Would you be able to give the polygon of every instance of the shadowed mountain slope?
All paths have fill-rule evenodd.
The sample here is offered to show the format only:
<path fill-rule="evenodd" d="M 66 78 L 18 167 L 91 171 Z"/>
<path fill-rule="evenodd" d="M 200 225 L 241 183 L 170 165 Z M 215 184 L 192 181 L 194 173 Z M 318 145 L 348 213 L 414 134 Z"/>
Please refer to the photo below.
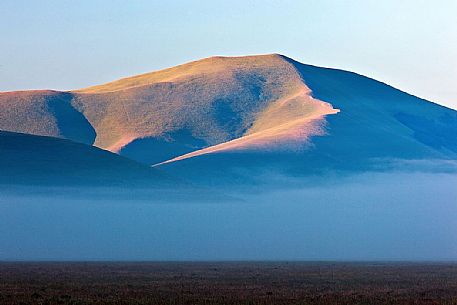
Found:
<path fill-rule="evenodd" d="M 55 186 L 109 186 L 122 185 L 156 187 L 169 186 L 177 182 L 165 174 L 141 164 L 109 152 L 93 147 L 63 139 L 0 131 L 0 184 Z"/>
<path fill-rule="evenodd" d="M 433 156 L 442 156 L 455 157 L 457 153 L 457 111 L 445 107 L 419 98 L 372 79 L 350 72 L 333 69 L 328 69 L 302 64 L 287 58 L 295 66 L 305 81 L 312 88 L 314 97 L 330 101 L 333 106 L 342 110 L 337 118 L 329 117 L 329 127 L 332 131 L 330 136 L 317 139 L 324 150 L 330 147 L 330 141 L 338 140 L 339 146 L 332 145 L 335 153 L 343 151 L 365 153 L 367 157 L 423 158 Z"/>

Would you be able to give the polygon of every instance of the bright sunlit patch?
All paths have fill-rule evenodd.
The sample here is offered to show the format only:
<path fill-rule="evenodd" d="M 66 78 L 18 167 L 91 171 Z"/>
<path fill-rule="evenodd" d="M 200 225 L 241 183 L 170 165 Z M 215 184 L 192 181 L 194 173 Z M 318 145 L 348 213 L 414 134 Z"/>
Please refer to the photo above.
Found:
<path fill-rule="evenodd" d="M 300 147 L 307 144 L 311 136 L 320 136 L 325 135 L 325 116 L 338 113 L 340 110 L 334 108 L 328 103 L 313 98 L 310 94 L 310 90 L 304 85 L 299 91 L 273 103 L 262 113 L 261 113 L 251 129 L 242 137 L 223 143 L 192 152 L 155 165 L 154 166 L 186 159 L 206 154 L 227 151 L 262 148 L 263 149 L 279 149 L 284 148 L 283 144 L 289 149 L 296 145 Z"/>

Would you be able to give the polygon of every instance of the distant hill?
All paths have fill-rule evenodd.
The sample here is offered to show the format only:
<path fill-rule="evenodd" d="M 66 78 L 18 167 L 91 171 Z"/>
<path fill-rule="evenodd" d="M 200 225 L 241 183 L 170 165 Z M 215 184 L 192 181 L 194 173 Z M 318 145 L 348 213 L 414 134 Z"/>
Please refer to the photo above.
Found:
<path fill-rule="evenodd" d="M 344 171 L 390 170 L 406 167 L 423 168 L 431 164 L 457 160 L 457 112 L 453 110 L 408 94 L 378 81 L 350 72 L 302 64 L 282 55 L 234 57 L 212 57 L 163 70 L 123 79 L 105 84 L 68 92 L 44 91 L 29 91 L 0 93 L 0 130 L 58 137 L 93 145 L 193 181 L 242 181 L 246 177 L 276 175 L 290 175 L 296 177 L 320 175 L 329 171 Z"/>
<path fill-rule="evenodd" d="M 95 187 L 108 186 L 131 186 L 155 188 L 179 183 L 167 175 L 149 167 L 101 149 L 63 139 L 0 131 L 0 185 L 5 184 L 47 186 L 91 186 Z"/>

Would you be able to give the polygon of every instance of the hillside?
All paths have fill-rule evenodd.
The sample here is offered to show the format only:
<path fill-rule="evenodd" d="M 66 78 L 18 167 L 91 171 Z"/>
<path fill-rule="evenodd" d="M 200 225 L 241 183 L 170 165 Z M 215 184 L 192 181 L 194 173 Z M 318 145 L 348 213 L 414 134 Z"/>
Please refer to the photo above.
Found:
<path fill-rule="evenodd" d="M 309 129 L 310 135 L 322 132 L 317 124 L 311 123 L 325 115 L 337 112 L 328 104 L 311 98 L 309 88 L 303 83 L 293 67 L 278 55 L 232 58 L 214 57 L 164 70 L 121 80 L 106 84 L 76 91 L 75 104 L 88 119 L 98 132 L 95 145 L 137 159 L 137 154 L 141 154 L 141 161 L 153 164 L 202 148 L 226 142 L 250 134 L 249 141 L 243 141 L 243 146 L 257 145 L 273 139 L 281 140 L 294 135 L 287 130 L 294 128 L 296 134 L 304 126 L 313 125 L 313 130 Z M 289 127 L 276 129 L 284 123 L 288 123 Z M 154 151 L 158 151 L 161 155 L 154 156 Z M 146 149 L 151 155 L 144 155 Z M 170 152 L 164 155 L 164 149 Z M 303 131 L 304 136 L 309 131 Z"/>
<path fill-rule="evenodd" d="M 168 176 L 157 170 L 152 170 L 146 166 L 109 152 L 93 147 L 63 139 L 0 131 L 0 185 L 6 184 L 11 185 L 62 186 L 90 186 L 94 187 L 119 185 L 140 186 L 154 188 L 178 183 Z"/>
<path fill-rule="evenodd" d="M 95 131 L 85 117 L 72 106 L 73 95 L 69 93 L 46 90 L 36 90 L 32 91 L 26 91 L 8 92 L 0 93 L 0 130 L 31 134 L 64 138 L 87 144 L 93 144 L 96 136 Z"/>
<path fill-rule="evenodd" d="M 157 167 L 173 173 L 185 173 L 186 177 L 199 180 L 206 184 L 230 183 L 235 180 L 239 183 L 247 183 L 258 180 L 271 181 L 278 176 L 282 177 L 287 176 L 298 178 L 305 176 L 320 176 L 332 172 L 349 173 L 369 171 L 417 170 L 450 172 L 457 170 L 457 112 L 453 110 L 408 94 L 378 81 L 350 72 L 301 64 L 289 58 L 283 57 L 295 67 L 303 81 L 311 90 L 314 98 L 330 103 L 334 109 L 339 109 L 337 114 L 325 116 L 324 132 L 313 137 L 310 145 L 299 145 L 300 141 L 296 141 L 298 149 L 278 145 L 274 148 L 238 151 L 233 149 L 218 151 L 218 147 L 230 144 L 230 142 L 203 149 L 162 163 Z M 208 153 L 204 156 L 197 156 Z"/>

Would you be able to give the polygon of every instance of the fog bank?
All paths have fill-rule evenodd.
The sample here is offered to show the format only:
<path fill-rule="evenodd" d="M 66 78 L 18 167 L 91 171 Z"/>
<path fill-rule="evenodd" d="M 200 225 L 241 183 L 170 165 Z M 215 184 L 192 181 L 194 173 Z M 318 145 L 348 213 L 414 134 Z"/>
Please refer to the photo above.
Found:
<path fill-rule="evenodd" d="M 225 201 L 178 201 L 173 203 L 155 202 L 153 198 L 114 200 L 79 198 L 75 200 L 49 196 L 17 196 L 11 193 L 0 193 L 0 260 L 7 260 L 457 260 L 457 174 L 411 173 L 376 173 L 336 179 L 320 185 L 260 192 L 255 194 L 236 194 L 243 200 Z"/>

